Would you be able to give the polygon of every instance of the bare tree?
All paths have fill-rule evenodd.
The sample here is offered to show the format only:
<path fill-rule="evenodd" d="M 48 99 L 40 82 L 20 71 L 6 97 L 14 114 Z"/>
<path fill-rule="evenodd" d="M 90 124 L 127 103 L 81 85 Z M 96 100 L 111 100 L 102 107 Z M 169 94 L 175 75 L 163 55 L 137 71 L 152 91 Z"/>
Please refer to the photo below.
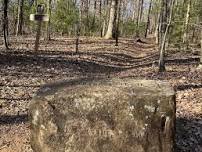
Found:
<path fill-rule="evenodd" d="M 112 0 L 111 4 L 110 13 L 108 27 L 105 37 L 105 39 L 115 38 L 115 36 L 113 32 L 115 32 L 115 26 L 114 26 L 116 23 L 117 14 L 117 10 L 118 0 Z"/>
<path fill-rule="evenodd" d="M 154 1 L 150 0 L 149 8 L 148 12 L 147 23 L 145 33 L 145 39 L 147 37 L 149 29 L 150 23 L 150 17 L 151 13 L 152 3 Z"/>
<path fill-rule="evenodd" d="M 119 34 L 120 33 L 119 30 L 119 26 L 121 14 L 121 4 L 122 0 L 119 0 L 118 5 L 117 15 L 116 26 L 116 34 L 115 32 L 116 36 L 115 34 L 116 39 L 116 43 L 115 46 L 118 46 Z"/>
<path fill-rule="evenodd" d="M 202 28 L 201 30 L 201 45 L 200 58 L 200 63 L 198 67 L 199 70 L 202 70 Z M 201 22 L 201 24 L 202 24 L 202 23 Z"/>
<path fill-rule="evenodd" d="M 8 0 L 3 0 L 3 17 L 2 15 L 3 21 L 3 30 L 4 40 L 4 44 L 7 50 L 8 48 L 9 50 L 8 41 Z"/>
<path fill-rule="evenodd" d="M 99 12 L 100 22 L 100 26 L 102 22 L 102 0 L 99 0 L 100 4 L 99 2 Z M 100 36 L 103 37 L 102 27 L 101 25 L 100 32 Z"/>
<path fill-rule="evenodd" d="M 46 25 L 46 39 L 47 41 L 51 40 L 50 31 L 51 22 L 52 8 L 51 9 L 52 0 L 47 0 L 47 13 L 49 16 L 49 20 Z"/>
<path fill-rule="evenodd" d="M 171 0 L 170 6 L 170 10 L 169 13 L 170 11 L 168 22 L 167 24 L 167 20 L 168 14 L 167 15 L 168 9 L 167 0 L 162 0 L 161 9 L 161 20 L 160 37 L 161 43 L 159 44 L 160 46 L 159 45 L 160 50 L 159 65 L 159 72 L 164 72 L 166 70 L 165 67 L 165 48 L 166 50 L 165 46 L 168 34 L 172 19 L 173 11 L 174 1 L 176 0 Z"/>
<path fill-rule="evenodd" d="M 188 31 L 190 18 L 190 14 L 191 4 L 191 0 L 188 0 L 187 7 L 187 9 L 185 21 L 184 33 L 183 38 L 183 44 L 185 45 L 185 49 L 188 49 L 189 45 L 188 36 Z"/>
<path fill-rule="evenodd" d="M 79 42 L 81 27 L 81 6 L 82 4 L 78 6 L 77 12 L 79 16 L 78 17 L 76 25 L 76 53 L 80 52 L 79 51 Z M 75 7 L 77 3 L 75 1 Z"/>
<path fill-rule="evenodd" d="M 144 0 L 139 0 L 138 3 L 138 13 L 136 23 L 136 29 L 137 27 L 136 33 L 136 37 L 139 37 L 140 35 L 140 25 L 142 18 L 143 12 L 143 8 Z"/>
<path fill-rule="evenodd" d="M 23 27 L 23 17 L 24 11 L 23 10 L 24 4 L 24 0 L 19 0 L 18 3 L 18 14 L 17 18 L 16 31 L 16 37 L 18 35 L 22 35 L 23 31 L 22 33 Z"/>

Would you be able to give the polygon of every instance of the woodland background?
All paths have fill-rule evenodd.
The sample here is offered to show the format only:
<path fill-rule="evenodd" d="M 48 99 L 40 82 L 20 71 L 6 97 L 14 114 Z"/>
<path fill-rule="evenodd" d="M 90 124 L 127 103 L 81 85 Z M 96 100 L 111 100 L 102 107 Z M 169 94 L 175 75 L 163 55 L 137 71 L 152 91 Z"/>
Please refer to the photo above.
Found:
<path fill-rule="evenodd" d="M 28 119 L 29 104 L 36 92 L 42 85 L 60 80 L 69 80 L 86 77 L 107 78 L 119 77 L 120 78 L 131 77 L 135 79 L 143 79 L 164 80 L 169 81 L 176 91 L 176 104 L 177 108 L 176 131 L 176 152 L 202 152 L 202 52 L 201 46 L 202 32 L 202 0 L 45 0 L 0 0 L 0 39 L 0 135 L 0 152 L 17 152 L 32 151 L 29 143 L 30 125 Z M 29 16 L 36 13 L 36 6 L 43 3 L 45 7 L 45 13 L 49 15 L 50 21 L 42 23 L 40 46 L 38 51 L 34 51 L 35 39 L 37 28 L 37 22 L 33 22 L 29 20 Z"/>

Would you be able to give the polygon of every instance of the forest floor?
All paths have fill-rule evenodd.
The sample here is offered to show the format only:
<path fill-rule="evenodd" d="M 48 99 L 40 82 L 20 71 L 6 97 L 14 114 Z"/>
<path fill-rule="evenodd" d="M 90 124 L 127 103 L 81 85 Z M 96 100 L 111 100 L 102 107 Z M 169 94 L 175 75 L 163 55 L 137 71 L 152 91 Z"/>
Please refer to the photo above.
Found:
<path fill-rule="evenodd" d="M 199 61 L 199 56 L 193 54 L 189 51 L 185 52 L 174 49 L 169 49 L 166 58 L 166 67 L 167 71 L 162 73 L 158 73 L 158 69 L 156 65 L 158 58 L 158 51 L 152 41 L 147 40 L 143 43 L 138 43 L 131 39 L 120 39 L 119 47 L 115 47 L 113 40 L 104 40 L 97 38 L 82 38 L 79 48 L 79 53 L 75 53 L 75 40 L 68 38 L 56 38 L 48 42 L 43 41 L 38 52 L 32 51 L 34 47 L 34 38 L 11 38 L 11 50 L 6 51 L 1 44 L 0 49 L 0 152 L 32 152 L 29 142 L 30 126 L 27 114 L 30 102 L 32 98 L 35 94 L 39 87 L 47 83 L 54 82 L 60 80 L 69 80 L 86 77 L 108 78 L 117 77 L 122 78 L 129 77 L 139 79 L 168 80 L 176 91 L 177 108 L 176 131 L 176 152 L 202 152 L 202 72 L 196 71 Z"/>

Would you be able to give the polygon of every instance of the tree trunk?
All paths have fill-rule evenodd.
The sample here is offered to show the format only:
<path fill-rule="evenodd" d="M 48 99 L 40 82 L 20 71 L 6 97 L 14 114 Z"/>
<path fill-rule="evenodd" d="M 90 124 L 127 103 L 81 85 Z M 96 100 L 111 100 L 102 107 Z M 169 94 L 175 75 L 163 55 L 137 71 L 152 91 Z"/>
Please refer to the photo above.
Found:
<path fill-rule="evenodd" d="M 160 30 L 161 22 L 160 21 L 161 13 L 159 13 L 157 19 L 156 23 L 157 22 L 156 24 L 155 31 L 156 44 L 159 44 L 160 40 Z"/>
<path fill-rule="evenodd" d="M 94 1 L 94 6 L 93 19 L 91 28 L 93 28 L 94 30 L 96 20 L 96 16 L 97 6 L 97 0 Z"/>
<path fill-rule="evenodd" d="M 189 45 L 188 35 L 188 31 L 190 16 L 190 10 L 191 4 L 191 0 L 188 0 L 187 9 L 187 11 L 185 21 L 185 25 L 183 39 L 183 43 L 185 47 L 185 49 L 188 49 Z"/>
<path fill-rule="evenodd" d="M 132 20 L 135 24 L 136 14 L 136 8 L 135 10 L 137 3 L 136 5 L 136 0 L 133 0 L 133 9 L 132 16 Z"/>
<path fill-rule="evenodd" d="M 200 34 L 201 38 L 200 36 L 201 41 L 201 45 L 200 58 L 200 63 L 197 69 L 201 71 L 202 71 L 202 11 L 201 9 L 198 19 L 199 17 L 199 23 L 201 27 L 200 31 L 201 29 L 200 33 L 201 32 Z M 199 6 L 202 7 L 202 3 L 200 0 Z"/>
<path fill-rule="evenodd" d="M 145 33 L 145 37 L 146 39 L 148 34 L 150 23 L 150 16 L 152 5 L 152 0 L 150 0 L 149 8 L 148 12 L 147 23 Z"/>
<path fill-rule="evenodd" d="M 101 24 L 100 29 L 100 36 L 103 37 L 102 28 L 102 0 L 100 0 L 99 10 L 100 22 L 100 26 Z"/>
<path fill-rule="evenodd" d="M 22 35 L 23 34 L 23 30 L 22 32 L 23 28 L 23 17 L 24 11 L 23 10 L 24 4 L 24 0 L 19 0 L 18 9 L 18 15 L 16 27 L 16 37 L 18 35 Z"/>
<path fill-rule="evenodd" d="M 118 46 L 119 34 L 120 34 L 119 30 L 119 26 L 121 13 L 121 4 L 122 0 L 119 0 L 118 5 L 117 15 L 116 26 L 116 42 L 115 46 Z"/>
<path fill-rule="evenodd" d="M 7 50 L 8 48 L 9 50 L 8 41 L 8 13 L 7 15 L 8 7 L 8 0 L 3 0 L 3 17 L 2 15 L 3 19 L 3 32 L 4 40 L 4 44 Z"/>
<path fill-rule="evenodd" d="M 88 0 L 85 0 L 84 5 L 84 13 L 86 17 L 86 23 L 84 27 L 85 27 L 85 30 L 84 35 L 89 36 L 91 32 L 90 23 L 90 17 L 89 19 L 90 15 L 89 8 L 91 4 L 89 3 L 92 1 Z"/>
<path fill-rule="evenodd" d="M 201 46 L 200 59 L 200 64 L 202 70 L 202 29 L 201 32 Z"/>
<path fill-rule="evenodd" d="M 108 39 L 115 38 L 113 32 L 115 31 L 114 27 L 115 29 L 114 25 L 116 21 L 117 8 L 118 0 L 112 0 L 111 4 L 110 13 L 108 27 L 105 37 L 105 39 Z"/>
<path fill-rule="evenodd" d="M 49 20 L 46 26 L 46 39 L 47 41 L 51 40 L 50 32 L 51 20 L 52 11 L 51 10 L 51 6 L 52 0 L 47 0 L 47 13 L 49 16 Z"/>
<path fill-rule="evenodd" d="M 143 9 L 143 5 L 144 1 L 143 0 L 139 0 L 138 5 L 138 14 L 136 24 L 136 29 L 137 27 L 136 32 L 136 37 L 139 37 L 140 35 L 140 24 L 142 19 Z"/>
<path fill-rule="evenodd" d="M 79 42 L 81 27 L 81 13 L 82 15 L 81 10 L 81 6 L 79 6 L 78 13 L 79 15 L 76 26 L 76 53 L 80 52 L 79 51 Z M 76 3 L 75 4 L 76 6 Z"/>
<path fill-rule="evenodd" d="M 160 21 L 162 21 L 161 26 L 161 38 L 160 51 L 159 66 L 159 72 L 164 72 L 166 70 L 165 67 L 165 48 L 166 50 L 165 46 L 169 30 L 170 24 L 171 26 L 172 16 L 173 8 L 174 4 L 174 0 L 171 0 L 170 11 L 170 13 L 168 23 L 165 21 L 167 21 L 167 14 L 166 14 L 168 5 L 166 4 L 167 2 L 167 0 L 162 0 L 162 15 L 161 13 L 162 17 L 161 15 L 162 20 Z M 165 24 L 167 23 L 167 25 Z"/>
<path fill-rule="evenodd" d="M 141 0 L 141 6 L 140 17 L 140 21 L 142 21 L 143 14 L 144 6 L 143 7 L 144 3 L 144 0 Z"/>

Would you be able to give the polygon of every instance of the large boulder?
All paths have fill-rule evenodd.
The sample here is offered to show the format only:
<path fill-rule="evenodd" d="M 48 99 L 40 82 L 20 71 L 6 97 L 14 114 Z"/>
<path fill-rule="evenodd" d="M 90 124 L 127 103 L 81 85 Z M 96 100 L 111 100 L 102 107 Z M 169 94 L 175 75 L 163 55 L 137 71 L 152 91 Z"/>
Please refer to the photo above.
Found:
<path fill-rule="evenodd" d="M 140 80 L 128 79 L 96 80 L 86 80 L 82 79 L 68 82 L 62 82 L 45 86 L 41 88 L 31 103 L 30 109 L 31 127 L 31 143 L 32 147 L 35 152 L 172 152 L 174 149 L 175 113 L 175 93 L 168 83 L 159 81 Z"/>

